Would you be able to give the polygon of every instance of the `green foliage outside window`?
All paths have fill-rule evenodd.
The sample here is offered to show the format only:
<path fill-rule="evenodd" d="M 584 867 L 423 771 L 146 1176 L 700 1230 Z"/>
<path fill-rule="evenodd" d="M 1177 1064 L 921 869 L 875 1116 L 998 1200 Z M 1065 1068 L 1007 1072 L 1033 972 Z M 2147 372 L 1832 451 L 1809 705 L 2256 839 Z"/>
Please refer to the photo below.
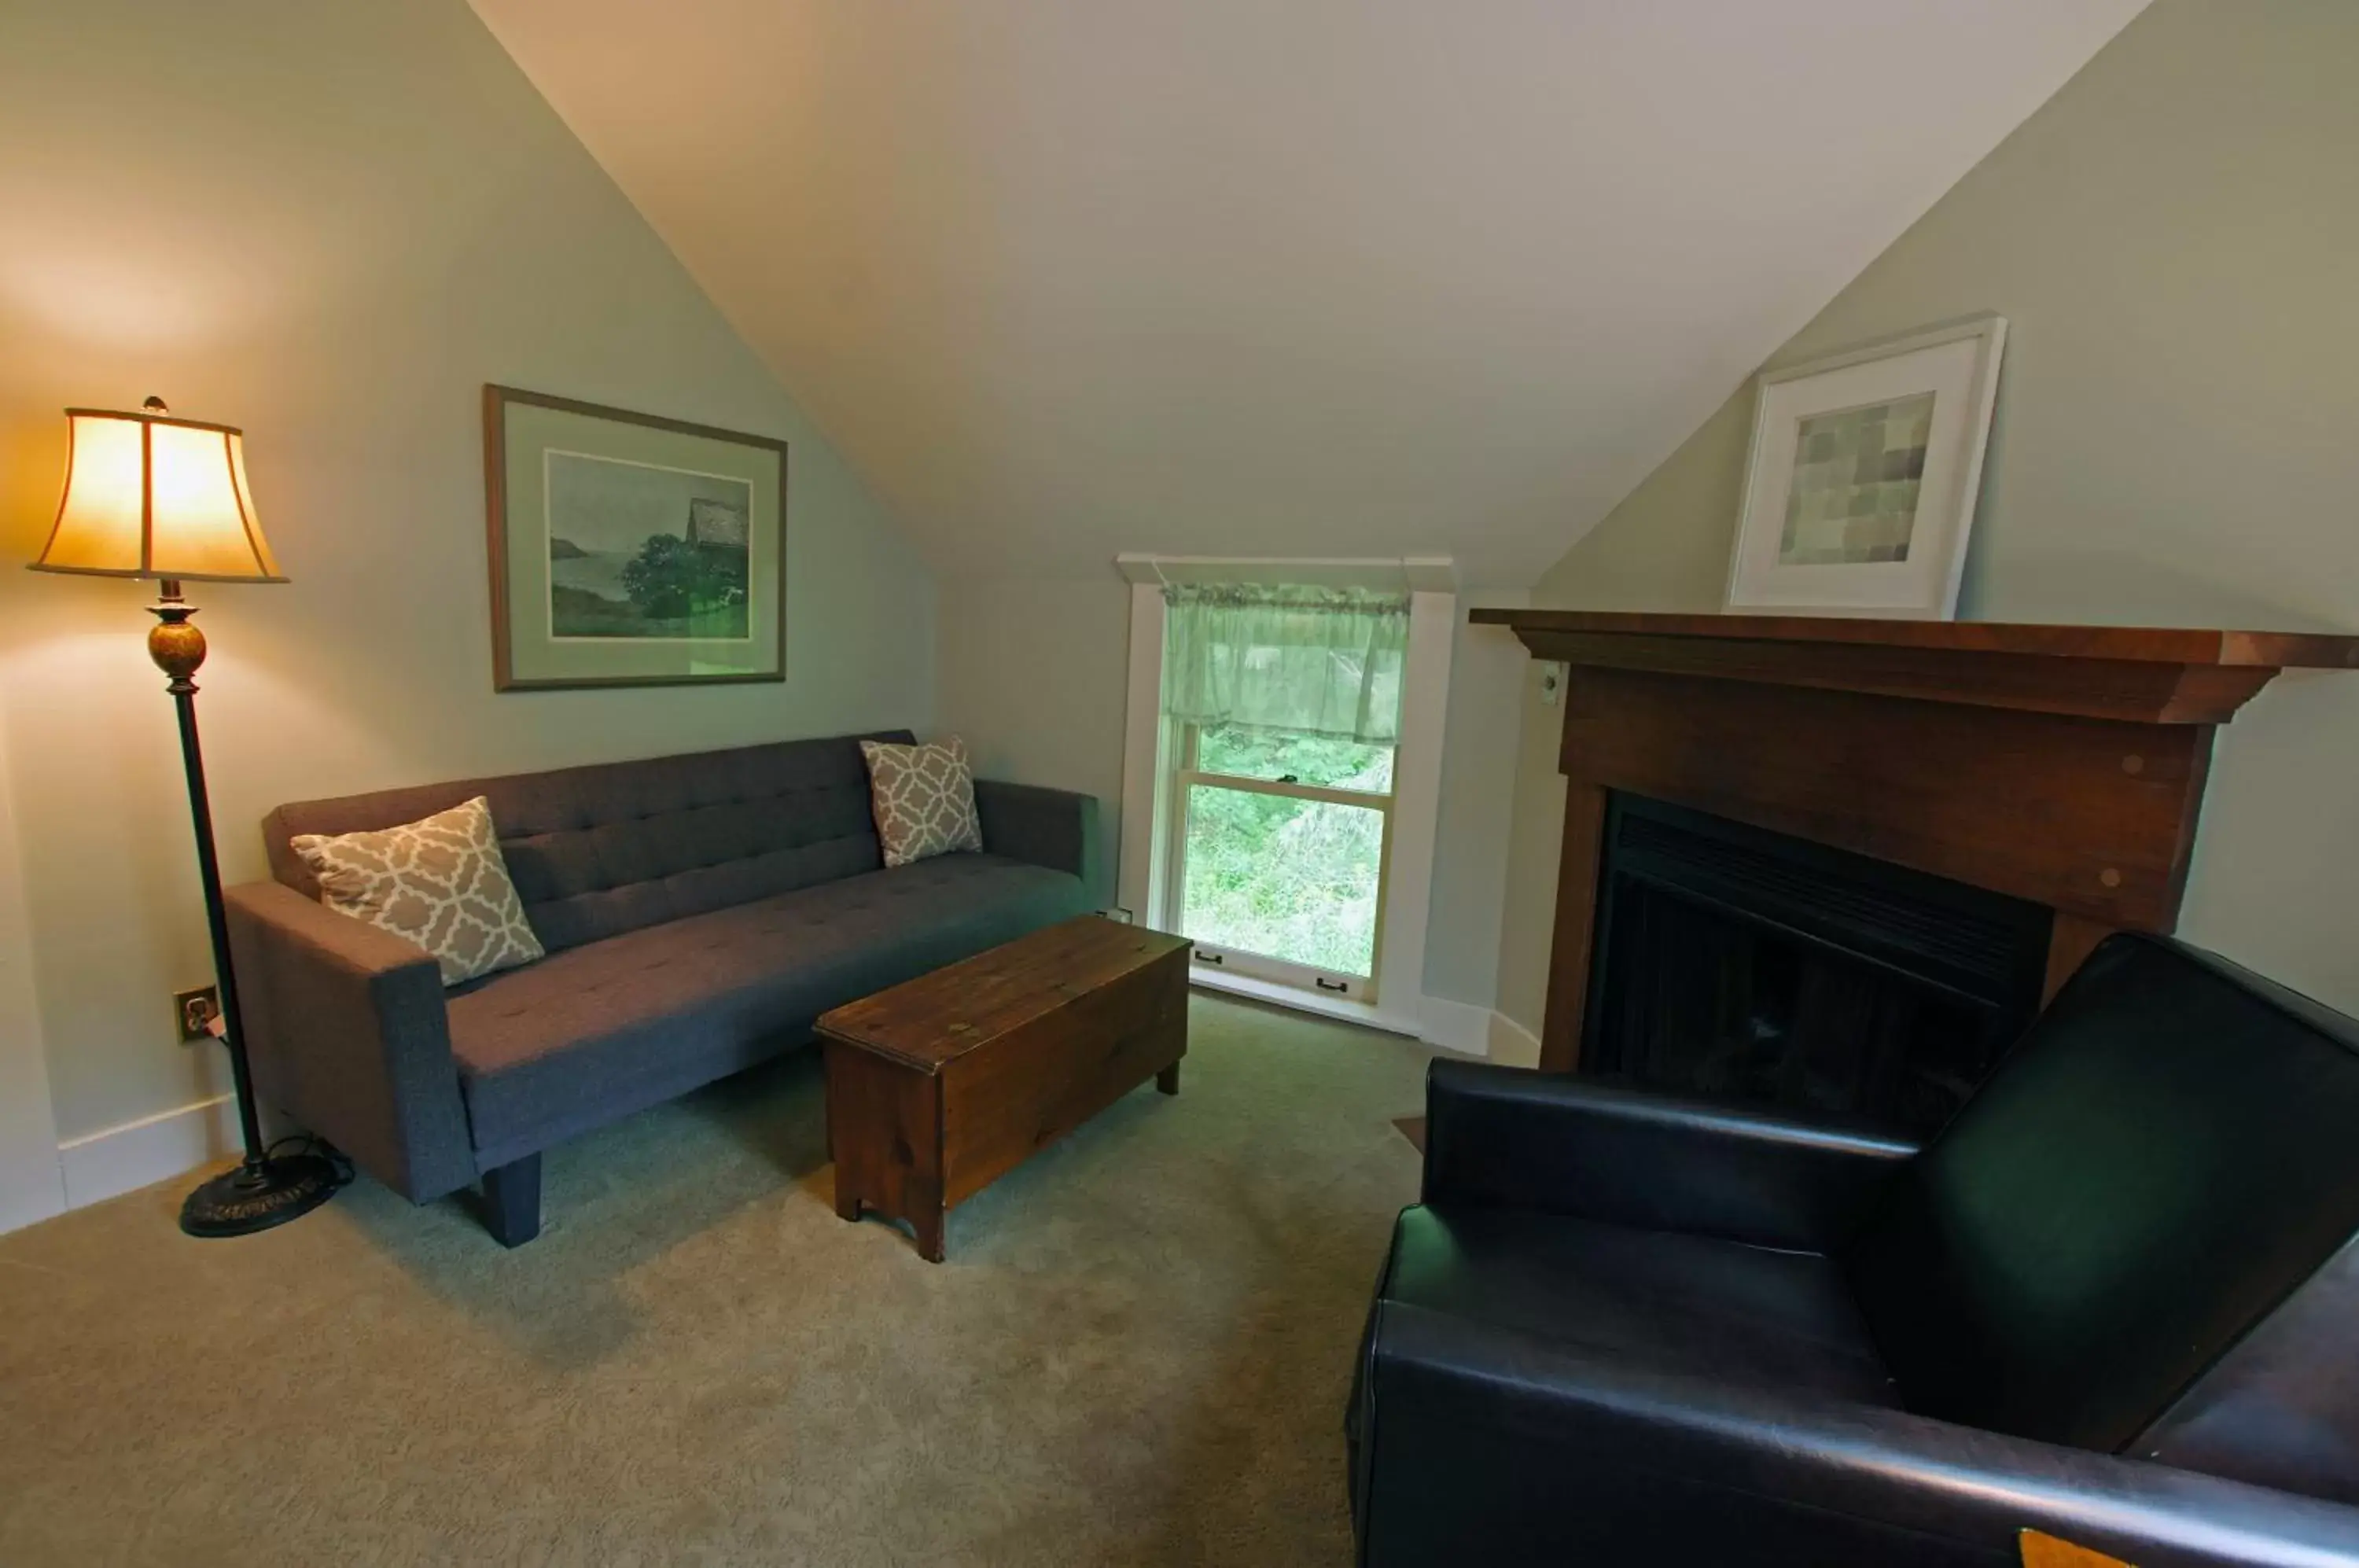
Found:
<path fill-rule="evenodd" d="M 1194 939 L 1349 975 L 1372 975 L 1386 816 L 1377 809 L 1197 784 L 1189 789 L 1182 926 Z M 1224 726 L 1202 732 L 1196 755 L 1200 770 L 1380 794 L 1391 792 L 1392 748 Z"/>
<path fill-rule="evenodd" d="M 1394 752 L 1389 746 L 1363 745 L 1353 741 L 1224 725 L 1200 732 L 1197 766 L 1200 771 L 1265 779 L 1290 778 L 1294 782 L 1383 795 L 1390 793 Z"/>

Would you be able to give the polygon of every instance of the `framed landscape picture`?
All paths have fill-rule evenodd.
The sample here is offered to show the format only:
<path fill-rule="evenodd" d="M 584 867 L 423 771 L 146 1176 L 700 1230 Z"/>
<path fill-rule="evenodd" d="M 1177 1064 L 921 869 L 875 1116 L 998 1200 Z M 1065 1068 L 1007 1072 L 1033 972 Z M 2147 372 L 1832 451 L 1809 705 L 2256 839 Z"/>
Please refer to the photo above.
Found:
<path fill-rule="evenodd" d="M 1726 596 L 1727 610 L 1930 619 L 1953 619 L 1995 400 L 2006 322 L 1991 314 L 1760 376 L 1745 495 Z"/>
<path fill-rule="evenodd" d="M 497 691 L 784 680 L 787 444 L 778 441 L 495 386 L 484 387 L 484 408 L 495 681 Z"/>

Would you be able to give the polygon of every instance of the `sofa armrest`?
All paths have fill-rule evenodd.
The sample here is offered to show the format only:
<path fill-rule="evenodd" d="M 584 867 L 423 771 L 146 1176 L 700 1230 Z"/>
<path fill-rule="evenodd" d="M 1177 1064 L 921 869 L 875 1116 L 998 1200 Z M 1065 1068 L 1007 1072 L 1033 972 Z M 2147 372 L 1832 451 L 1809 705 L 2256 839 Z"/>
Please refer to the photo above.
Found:
<path fill-rule="evenodd" d="M 1506 1329 L 1395 1302 L 1380 1302 L 1364 1380 L 1359 1516 L 1364 1563 L 1622 1561 L 1619 1550 L 1643 1541 L 1648 1561 L 2014 1563 L 2018 1530 L 2032 1528 L 2149 1568 L 2319 1565 L 2359 1560 L 2359 1509 L 2147 1462 L 1996 1434 L 1881 1407 L 1648 1371 Z"/>
<path fill-rule="evenodd" d="M 414 1201 L 423 1202 L 466 1185 L 477 1176 L 471 1138 L 450 1041 L 443 988 L 435 958 L 400 937 L 326 908 L 282 884 L 265 882 L 234 887 L 225 895 L 231 945 L 238 975 L 245 1042 L 259 1095 L 337 1145 L 372 1175 Z"/>
<path fill-rule="evenodd" d="M 973 789 L 986 851 L 1070 873 L 1081 878 L 1094 905 L 1102 907 L 1111 899 L 1111 885 L 1105 874 L 1099 822 L 1099 800 L 1093 795 L 1002 781 L 975 779 Z"/>
<path fill-rule="evenodd" d="M 1621 1225 L 1707 1235 L 1763 1246 L 1824 1251 L 1839 1247 L 1852 1236 L 1878 1192 L 1918 1148 L 1908 1141 L 1609 1086 L 1567 1075 L 1437 1060 L 1430 1068 L 1423 1202 L 1452 1201 L 1534 1209 Z"/>

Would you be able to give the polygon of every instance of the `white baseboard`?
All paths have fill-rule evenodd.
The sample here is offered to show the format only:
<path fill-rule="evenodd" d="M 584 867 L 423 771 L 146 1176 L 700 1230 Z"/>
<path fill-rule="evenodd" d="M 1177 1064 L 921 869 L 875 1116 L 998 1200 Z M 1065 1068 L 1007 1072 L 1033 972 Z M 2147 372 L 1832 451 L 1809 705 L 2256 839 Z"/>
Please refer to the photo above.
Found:
<path fill-rule="evenodd" d="M 241 1146 L 234 1096 L 225 1094 L 62 1142 L 58 1147 L 68 1209 L 77 1208 L 173 1178 L 235 1153 Z"/>
<path fill-rule="evenodd" d="M 45 1171 L 37 1168 L 25 1171 L 21 1191 L 0 1190 L 0 1236 L 53 1217 L 64 1211 L 63 1181 L 53 1162 Z"/>
<path fill-rule="evenodd" d="M 1353 999 L 1331 997 L 1253 975 L 1218 971 L 1198 964 L 1190 967 L 1190 983 L 1192 986 L 1243 997 L 1416 1039 L 1422 1034 L 1418 1023 L 1389 1009 Z"/>
<path fill-rule="evenodd" d="M 1494 1015 L 1490 1008 L 1447 998 L 1429 996 L 1420 999 L 1419 1037 L 1428 1044 L 1462 1054 L 1484 1058 L 1489 1054 Z"/>
<path fill-rule="evenodd" d="M 1542 1045 L 1537 1036 L 1512 1018 L 1495 1011 L 1489 1014 L 1487 1042 L 1489 1060 L 1503 1065 L 1538 1068 Z"/>
<path fill-rule="evenodd" d="M 1539 1043 L 1528 1030 L 1489 1007 L 1442 997 L 1422 996 L 1399 1008 L 1321 996 L 1253 976 L 1219 972 L 1201 965 L 1191 967 L 1190 983 L 1194 985 L 1414 1038 L 1439 1049 L 1517 1066 L 1538 1066 Z"/>
<path fill-rule="evenodd" d="M 1429 1044 L 1467 1055 L 1484 1058 L 1501 1065 L 1536 1067 L 1539 1062 L 1539 1040 L 1521 1025 L 1494 1009 L 1446 998 L 1429 996 L 1421 999 L 1419 1037 Z"/>

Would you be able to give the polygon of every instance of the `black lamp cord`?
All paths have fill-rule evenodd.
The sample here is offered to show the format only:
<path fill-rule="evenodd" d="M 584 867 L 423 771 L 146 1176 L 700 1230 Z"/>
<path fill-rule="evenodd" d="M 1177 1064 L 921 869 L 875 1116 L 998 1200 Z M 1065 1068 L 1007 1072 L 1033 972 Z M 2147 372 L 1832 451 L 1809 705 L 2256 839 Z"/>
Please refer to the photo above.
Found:
<path fill-rule="evenodd" d="M 278 1138 L 268 1145 L 262 1157 L 265 1163 L 284 1157 L 315 1155 L 326 1161 L 332 1174 L 332 1191 L 342 1189 L 354 1179 L 355 1170 L 351 1159 L 327 1140 L 310 1134 L 292 1134 Z"/>

